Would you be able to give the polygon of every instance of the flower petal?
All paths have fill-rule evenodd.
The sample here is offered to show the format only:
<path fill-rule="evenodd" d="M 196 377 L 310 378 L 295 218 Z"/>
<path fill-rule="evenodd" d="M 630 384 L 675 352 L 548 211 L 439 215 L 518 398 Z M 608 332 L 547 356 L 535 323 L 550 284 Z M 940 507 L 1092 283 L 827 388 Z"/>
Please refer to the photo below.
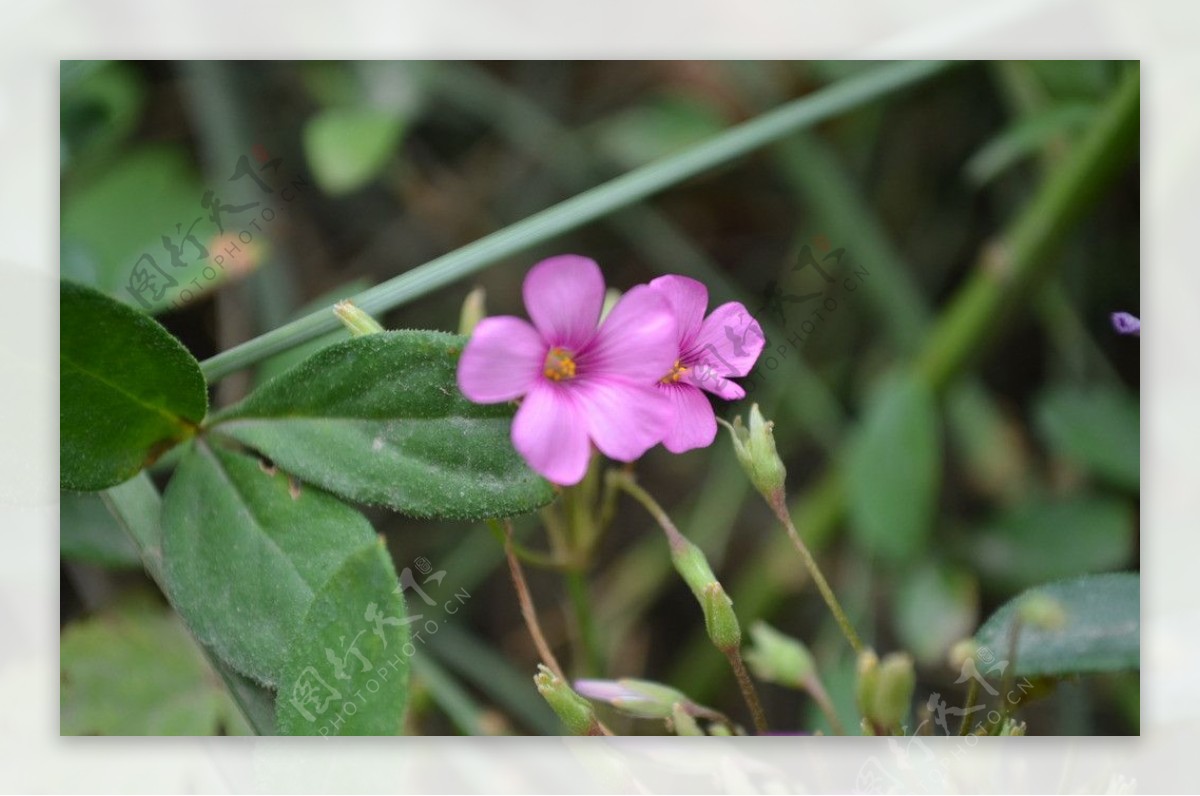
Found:
<path fill-rule="evenodd" d="M 1140 319 L 1127 312 L 1115 312 L 1111 314 L 1111 319 L 1114 329 L 1121 334 L 1140 336 Z"/>
<path fill-rule="evenodd" d="M 689 345 L 696 335 L 700 332 L 708 302 L 708 291 L 702 282 L 680 275 L 666 275 L 653 280 L 648 284 L 663 296 L 668 302 L 677 322 L 677 332 L 681 349 Z"/>
<path fill-rule="evenodd" d="M 660 385 L 659 390 L 666 393 L 672 400 L 674 418 L 672 426 L 663 441 L 664 447 L 673 453 L 681 453 L 691 450 L 710 446 L 716 437 L 717 426 L 713 409 L 701 390 L 686 384 Z"/>
<path fill-rule="evenodd" d="M 659 293 L 644 284 L 630 289 L 616 304 L 605 319 L 592 343 L 579 356 L 580 369 L 596 376 L 615 376 L 651 386 L 670 372 L 678 354 L 677 326 L 669 304 Z"/>
<path fill-rule="evenodd" d="M 745 391 L 740 385 L 719 375 L 718 370 L 707 365 L 699 365 L 691 368 L 684 375 L 680 383 L 693 386 L 713 394 L 725 400 L 739 400 L 745 397 Z"/>
<path fill-rule="evenodd" d="M 511 316 L 494 316 L 479 321 L 458 362 L 457 378 L 460 389 L 467 398 L 476 403 L 496 403 L 512 400 L 528 392 L 542 372 L 548 347 L 536 330 L 527 321 Z"/>
<path fill-rule="evenodd" d="M 605 289 L 603 277 L 598 265 L 591 259 L 576 255 L 561 255 L 541 261 L 528 272 L 523 283 L 523 294 L 525 306 L 535 326 L 549 345 L 564 347 L 576 353 L 594 336 L 603 304 Z"/>
<path fill-rule="evenodd" d="M 555 484 L 574 485 L 583 479 L 588 466 L 590 455 L 585 419 L 569 390 L 561 386 L 539 380 L 528 393 L 517 412 L 512 425 L 512 440 L 515 447 L 532 469 Z"/>
<path fill-rule="evenodd" d="M 688 350 L 684 352 L 684 364 L 691 365 L 706 364 L 715 369 L 719 375 L 726 377 L 747 375 L 753 367 L 765 345 L 765 337 L 760 326 L 741 303 L 729 302 L 718 307 L 706 318 L 699 333 Z"/>
<path fill-rule="evenodd" d="M 672 420 L 672 411 L 670 399 L 654 385 L 644 385 L 617 378 L 579 379 L 572 384 L 586 422 L 589 437 L 604 454 L 619 461 L 632 461 L 660 442 L 670 427 Z"/>

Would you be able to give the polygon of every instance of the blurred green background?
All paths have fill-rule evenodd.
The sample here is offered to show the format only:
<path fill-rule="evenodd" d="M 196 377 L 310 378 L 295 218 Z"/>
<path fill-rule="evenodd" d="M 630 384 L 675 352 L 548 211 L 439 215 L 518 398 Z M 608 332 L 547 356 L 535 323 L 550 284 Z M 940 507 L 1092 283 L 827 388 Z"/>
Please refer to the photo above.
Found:
<path fill-rule="evenodd" d="M 918 660 L 916 722 L 928 693 L 964 701 L 945 653 L 1005 601 L 1028 586 L 1077 574 L 1138 569 L 1139 355 L 1137 340 L 1112 333 L 1109 312 L 1139 312 L 1139 174 L 1136 162 L 1123 170 L 1067 234 L 1037 286 L 980 341 L 982 351 L 930 401 L 908 402 L 897 368 L 911 362 L 951 297 L 978 268 L 1003 267 L 1005 232 L 1089 128 L 1128 65 L 1088 61 L 959 64 L 510 259 L 382 317 L 385 327 L 456 330 L 462 300 L 475 284 L 486 288 L 489 313 L 521 314 L 520 285 L 525 269 L 546 255 L 575 251 L 599 261 L 610 285 L 624 289 L 662 273 L 687 273 L 708 283 L 712 304 L 738 299 L 763 323 L 771 342 L 747 388 L 776 426 L 798 522 L 863 637 L 879 651 L 908 648 Z M 183 63 L 63 62 L 61 80 L 61 274 L 150 309 L 200 360 L 419 265 L 618 175 L 687 147 L 780 104 L 879 65 L 844 62 L 620 62 Z M 187 637 L 153 599 L 134 553 L 96 498 L 64 495 L 62 514 L 63 734 L 67 733 L 240 732 L 245 729 L 201 659 L 184 654 L 164 668 L 155 649 Z M 558 731 L 530 681 L 537 659 L 517 610 L 499 546 L 482 525 L 421 522 L 369 509 L 400 570 L 420 560 L 447 574 L 437 588 L 472 596 L 424 645 L 410 719 L 413 733 Z M 657 679 L 744 720 L 740 697 L 722 656 L 707 643 L 694 600 L 670 568 L 661 534 L 636 503 L 624 500 L 587 576 L 594 651 L 586 655 L 560 573 L 529 571 L 547 634 L 578 674 Z M 809 644 L 846 723 L 853 727 L 852 659 L 804 570 L 742 474 L 723 434 L 712 448 L 676 457 L 656 449 L 637 466 L 642 482 L 711 559 L 745 625 L 760 617 Z M 1137 734 L 1140 684 L 1135 673 L 1074 678 L 1020 709 L 1031 734 Z M 226 405 L 337 334 L 231 375 L 213 388 L 214 405 Z M 807 698 L 764 685 L 768 719 L 779 730 L 826 726 Z M 145 670 L 160 673 L 117 695 L 105 683 Z M 517 523 L 527 545 L 545 546 L 535 517 Z M 657 732 L 658 726 L 612 718 L 617 732 Z M 830 486 L 833 467 L 843 473 L 845 488 Z M 717 407 L 728 418 L 747 407 Z"/>

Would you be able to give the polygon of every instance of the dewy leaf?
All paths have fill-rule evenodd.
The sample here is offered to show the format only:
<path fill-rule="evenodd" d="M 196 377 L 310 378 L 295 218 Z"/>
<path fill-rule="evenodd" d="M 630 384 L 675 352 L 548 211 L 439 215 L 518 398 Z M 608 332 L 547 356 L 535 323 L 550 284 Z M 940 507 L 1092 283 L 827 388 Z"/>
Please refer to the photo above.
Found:
<path fill-rule="evenodd" d="M 1140 488 L 1140 449 L 1139 406 L 1137 400 L 1124 393 L 1111 390 L 1084 390 L 1072 388 L 1054 388 L 1042 395 L 1035 410 L 1036 423 L 1043 436 L 1055 451 L 1117 485 L 1136 492 Z"/>
<path fill-rule="evenodd" d="M 62 492 L 60 498 L 60 556 L 65 559 L 115 568 L 140 568 L 142 563 L 136 547 L 119 523 L 112 515 L 98 495 Z"/>
<path fill-rule="evenodd" d="M 1114 573 L 1088 576 L 1041 586 L 1025 592 L 1002 606 L 976 633 L 976 641 L 999 659 L 1008 659 L 1012 624 L 1023 602 L 1031 597 L 1052 600 L 1062 611 L 1064 621 L 1058 627 L 1037 627 L 1025 622 L 1020 625 L 1014 675 L 1021 676 L 1063 675 L 1078 673 L 1138 669 L 1140 664 L 1140 579 L 1137 573 Z"/>
<path fill-rule="evenodd" d="M 1115 497 L 1084 496 L 1063 500 L 1037 500 L 1008 510 L 983 528 L 972 531 L 965 544 L 966 552 L 984 579 L 1011 591 L 1078 575 L 1117 570 L 1129 565 L 1134 546 L 1134 511 L 1131 505 Z"/>
<path fill-rule="evenodd" d="M 60 283 L 60 487 L 71 490 L 95 492 L 127 480 L 169 448 L 192 435 L 207 411 L 207 390 L 196 359 L 156 321 L 89 288 L 64 281 Z"/>
<path fill-rule="evenodd" d="M 306 123 L 303 138 L 307 160 L 318 183 L 327 193 L 338 195 L 351 192 L 367 184 L 383 168 L 394 151 L 404 127 L 403 119 L 395 113 L 370 109 L 342 109 L 324 110 Z"/>
<path fill-rule="evenodd" d="M 232 700 L 177 617 L 145 595 L 131 595 L 99 615 L 65 626 L 61 641 L 60 731 L 62 735 L 179 735 L 244 734 L 249 730 Z"/>
<path fill-rule="evenodd" d="M 901 380 L 888 385 L 868 410 L 861 431 L 849 450 L 846 473 L 851 528 L 858 542 L 871 553 L 890 560 L 907 559 L 922 550 L 933 525 L 941 472 L 941 438 L 935 399 L 928 387 L 915 380 Z"/>
<path fill-rule="evenodd" d="M 353 552 L 375 538 L 372 527 L 362 515 L 331 496 L 310 487 L 301 487 L 281 472 L 269 472 L 252 457 L 207 446 L 198 441 L 181 462 L 166 491 L 163 510 L 164 558 L 169 596 L 198 639 L 209 646 L 237 670 L 264 684 L 277 684 L 288 648 L 313 600 L 313 596 Z"/>
<path fill-rule="evenodd" d="M 437 332 L 399 331 L 363 336 L 322 350 L 301 365 L 262 386 L 240 404 L 219 415 L 214 429 L 258 450 L 290 473 L 350 500 L 383 505 L 414 516 L 465 519 L 506 516 L 534 510 L 554 498 L 550 485 L 531 471 L 515 451 L 510 440 L 511 405 L 473 405 L 459 392 L 454 371 L 465 338 Z"/>
<path fill-rule="evenodd" d="M 408 673 L 415 646 L 410 642 L 409 622 L 421 617 L 408 617 L 397 576 L 382 540 L 373 540 L 350 556 L 317 594 L 290 649 L 279 691 L 276 710 L 279 732 L 286 735 L 400 735 L 408 690 Z"/>

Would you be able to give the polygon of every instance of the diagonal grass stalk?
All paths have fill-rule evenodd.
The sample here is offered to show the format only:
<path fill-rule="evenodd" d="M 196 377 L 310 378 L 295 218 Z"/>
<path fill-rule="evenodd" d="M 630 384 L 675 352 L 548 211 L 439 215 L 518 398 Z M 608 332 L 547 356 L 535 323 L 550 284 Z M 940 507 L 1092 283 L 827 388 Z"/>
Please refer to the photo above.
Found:
<path fill-rule="evenodd" d="M 943 62 L 921 62 L 892 63 L 826 87 L 724 132 L 706 142 L 616 178 L 383 283 L 352 298 L 355 304 L 370 314 L 382 314 L 508 257 L 742 156 L 799 129 L 803 129 L 933 75 L 946 66 Z M 202 362 L 202 371 L 210 383 L 268 357 L 336 328 L 338 322 L 330 312 L 316 312 L 273 330 Z"/>

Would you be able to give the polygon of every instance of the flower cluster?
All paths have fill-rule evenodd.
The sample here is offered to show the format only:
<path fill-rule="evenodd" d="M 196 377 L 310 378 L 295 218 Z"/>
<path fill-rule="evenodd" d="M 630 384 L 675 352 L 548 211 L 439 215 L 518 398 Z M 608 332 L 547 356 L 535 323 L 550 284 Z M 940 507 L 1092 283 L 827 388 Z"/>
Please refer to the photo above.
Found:
<path fill-rule="evenodd" d="M 709 297 L 703 283 L 673 274 L 630 289 L 602 319 L 605 285 L 598 264 L 584 256 L 564 255 L 541 261 L 528 272 L 523 285 L 524 302 L 532 323 L 512 316 L 487 317 L 478 323 L 457 367 L 461 391 L 475 403 L 495 403 L 522 399 L 511 429 L 514 446 L 534 470 L 556 484 L 577 484 L 586 473 L 593 445 L 609 458 L 632 462 L 658 443 L 676 453 L 710 445 L 716 436 L 716 418 L 704 391 L 732 401 L 746 395 L 730 378 L 748 375 L 765 344 L 761 328 L 738 302 L 723 304 L 705 317 Z"/>

